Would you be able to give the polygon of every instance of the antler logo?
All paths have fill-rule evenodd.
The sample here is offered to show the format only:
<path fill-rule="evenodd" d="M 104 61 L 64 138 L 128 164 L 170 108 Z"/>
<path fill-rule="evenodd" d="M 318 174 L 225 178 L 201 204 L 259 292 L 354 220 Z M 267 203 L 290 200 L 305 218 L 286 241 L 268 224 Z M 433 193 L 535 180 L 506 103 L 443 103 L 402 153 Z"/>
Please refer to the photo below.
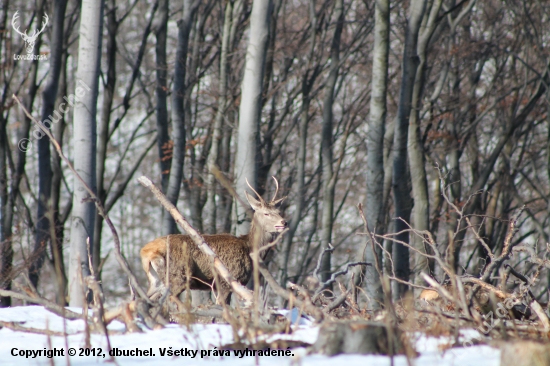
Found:
<path fill-rule="evenodd" d="M 43 19 L 42 27 L 39 31 L 35 30 L 33 31 L 32 35 L 28 35 L 26 29 L 23 33 L 19 30 L 19 26 L 17 24 L 17 20 L 19 17 L 18 11 L 13 15 L 12 22 L 12 26 L 15 31 L 20 34 L 25 43 L 26 47 L 26 53 L 31 54 L 34 48 L 37 37 L 43 32 L 48 23 L 49 18 L 48 18 L 47 14 L 44 14 Z"/>

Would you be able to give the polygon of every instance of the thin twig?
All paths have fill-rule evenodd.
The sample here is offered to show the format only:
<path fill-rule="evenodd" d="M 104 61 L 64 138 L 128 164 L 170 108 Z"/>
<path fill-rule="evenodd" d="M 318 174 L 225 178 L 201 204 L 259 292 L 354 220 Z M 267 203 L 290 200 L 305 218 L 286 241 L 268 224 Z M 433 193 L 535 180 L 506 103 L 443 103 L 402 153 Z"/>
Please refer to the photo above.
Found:
<path fill-rule="evenodd" d="M 285 233 L 289 231 L 289 229 L 288 227 L 283 230 L 283 231 L 278 233 L 278 235 L 273 242 L 260 248 L 259 251 L 261 253 L 277 245 L 281 240 Z M 250 253 L 251 257 L 253 254 L 254 253 Z"/>
<path fill-rule="evenodd" d="M 508 259 L 509 256 L 513 248 L 512 239 L 518 230 L 517 223 L 520 216 L 525 209 L 525 204 L 522 207 L 512 219 L 510 222 L 507 234 L 505 238 L 503 247 L 501 253 L 498 257 L 493 259 L 485 269 L 481 278 L 485 283 L 489 280 L 494 269 L 500 266 L 504 260 Z"/>

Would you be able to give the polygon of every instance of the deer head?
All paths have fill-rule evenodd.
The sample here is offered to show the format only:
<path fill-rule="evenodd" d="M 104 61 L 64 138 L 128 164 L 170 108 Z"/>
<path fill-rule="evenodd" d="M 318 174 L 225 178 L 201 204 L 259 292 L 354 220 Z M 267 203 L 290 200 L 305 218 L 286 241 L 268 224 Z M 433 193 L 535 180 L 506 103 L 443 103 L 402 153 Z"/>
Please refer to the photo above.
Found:
<path fill-rule="evenodd" d="M 30 55 L 33 51 L 37 37 L 43 32 L 47 24 L 49 19 L 47 14 L 44 14 L 43 18 L 44 20 L 42 24 L 42 28 L 38 31 L 33 31 L 32 35 L 28 35 L 26 30 L 23 32 L 19 31 L 19 27 L 17 24 L 17 20 L 19 17 L 18 11 L 13 15 L 12 22 L 12 27 L 17 33 L 21 35 L 26 45 L 26 52 Z"/>
<path fill-rule="evenodd" d="M 279 187 L 278 182 L 275 177 L 271 177 L 275 180 L 276 189 L 275 193 L 270 202 L 266 202 L 251 186 L 246 180 L 248 186 L 256 195 L 258 199 L 255 198 L 245 191 L 245 195 L 247 200 L 254 211 L 253 225 L 258 225 L 265 233 L 276 233 L 284 231 L 287 227 L 287 223 L 280 214 L 279 207 L 286 197 L 276 199 Z"/>

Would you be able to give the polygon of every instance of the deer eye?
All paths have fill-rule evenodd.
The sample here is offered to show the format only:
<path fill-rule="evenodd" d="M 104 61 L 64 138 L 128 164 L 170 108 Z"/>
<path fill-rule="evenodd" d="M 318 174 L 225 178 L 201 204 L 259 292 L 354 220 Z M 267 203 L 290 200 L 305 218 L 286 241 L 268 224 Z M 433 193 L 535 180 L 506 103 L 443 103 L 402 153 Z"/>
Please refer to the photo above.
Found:
<path fill-rule="evenodd" d="M 270 216 L 270 214 L 268 213 L 263 214 L 266 216 Z"/>

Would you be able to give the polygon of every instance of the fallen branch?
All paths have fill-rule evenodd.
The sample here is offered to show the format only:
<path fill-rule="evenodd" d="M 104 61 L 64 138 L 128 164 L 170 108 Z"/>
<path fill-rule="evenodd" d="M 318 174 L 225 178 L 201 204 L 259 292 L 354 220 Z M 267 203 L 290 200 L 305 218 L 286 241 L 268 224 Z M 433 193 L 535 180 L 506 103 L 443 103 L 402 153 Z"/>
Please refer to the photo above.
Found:
<path fill-rule="evenodd" d="M 38 304 L 44 306 L 44 308 L 53 313 L 59 316 L 69 320 L 85 319 L 85 316 L 83 315 L 64 308 L 59 305 L 48 300 L 40 297 L 33 297 L 26 295 L 13 291 L 0 289 L 0 296 L 17 298 L 18 299 Z"/>
<path fill-rule="evenodd" d="M 163 324 L 167 324 L 167 322 L 161 315 L 157 315 L 154 320 L 151 316 L 149 312 L 150 304 L 144 300 L 138 298 L 135 302 L 135 311 L 140 315 L 143 320 L 145 325 L 150 329 L 163 329 Z"/>
<path fill-rule="evenodd" d="M 501 299 L 505 299 L 511 297 L 512 295 L 500 290 L 493 286 L 485 282 L 480 279 L 472 277 L 461 277 L 461 281 L 465 283 L 472 283 L 476 285 L 478 285 L 488 291 L 493 293 Z"/>
<path fill-rule="evenodd" d="M 45 329 L 34 328 L 30 327 L 25 327 L 21 325 L 17 322 L 12 322 L 0 321 L 0 325 L 14 331 L 29 333 L 46 335 L 51 336 L 64 336 L 78 334 L 83 332 L 77 332 L 69 334 L 62 332 L 53 331 Z"/>

